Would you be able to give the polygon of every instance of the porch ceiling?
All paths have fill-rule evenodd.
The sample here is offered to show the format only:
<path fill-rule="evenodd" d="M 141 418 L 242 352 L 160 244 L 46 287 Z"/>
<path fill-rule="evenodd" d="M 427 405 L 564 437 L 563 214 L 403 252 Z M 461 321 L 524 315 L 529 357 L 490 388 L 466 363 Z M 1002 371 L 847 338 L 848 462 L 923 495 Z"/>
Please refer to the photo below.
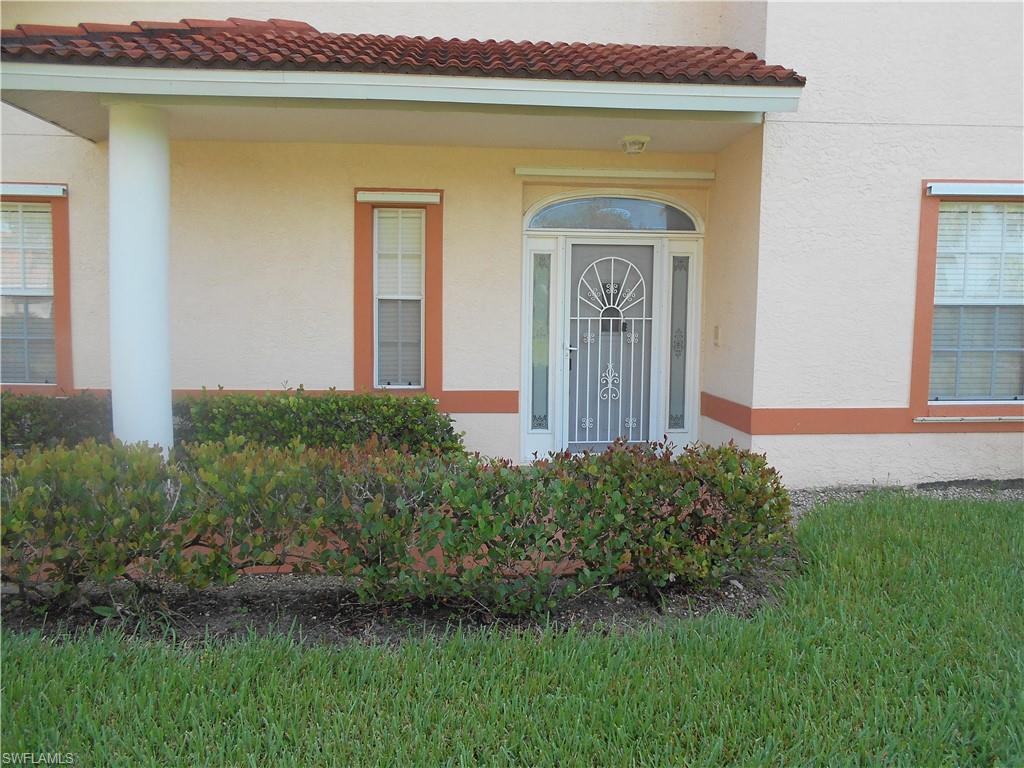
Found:
<path fill-rule="evenodd" d="M 166 114 L 170 138 L 177 140 L 352 143 L 439 146 L 464 146 L 618 151 L 622 136 L 640 133 L 651 137 L 649 149 L 654 152 L 714 153 L 761 122 L 761 112 L 680 112 L 638 111 L 397 102 L 222 98 L 181 99 L 150 97 L 131 99 L 160 107 Z M 108 103 L 122 99 L 108 94 L 34 91 L 3 91 L 3 101 L 89 140 L 105 141 L 108 134 Z"/>

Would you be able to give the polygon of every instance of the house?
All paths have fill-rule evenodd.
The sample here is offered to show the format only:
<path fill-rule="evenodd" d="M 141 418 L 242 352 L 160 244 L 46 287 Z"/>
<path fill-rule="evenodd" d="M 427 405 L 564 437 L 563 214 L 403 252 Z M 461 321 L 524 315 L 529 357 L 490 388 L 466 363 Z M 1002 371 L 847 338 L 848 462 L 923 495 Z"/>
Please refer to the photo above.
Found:
<path fill-rule="evenodd" d="M 729 441 L 765 452 L 792 486 L 1024 476 L 1024 169 L 1022 4 L 615 3 L 571 4 L 310 4 L 281 6 L 300 21 L 266 20 L 265 3 L 190 3 L 186 20 L 176 4 L 5 2 L 2 41 L 3 155 L 3 386 L 8 391 L 112 390 L 116 433 L 125 440 L 172 441 L 171 393 L 209 388 L 427 392 L 452 414 L 471 448 L 524 460 L 549 450 L 598 448 L 613 438 Z"/>

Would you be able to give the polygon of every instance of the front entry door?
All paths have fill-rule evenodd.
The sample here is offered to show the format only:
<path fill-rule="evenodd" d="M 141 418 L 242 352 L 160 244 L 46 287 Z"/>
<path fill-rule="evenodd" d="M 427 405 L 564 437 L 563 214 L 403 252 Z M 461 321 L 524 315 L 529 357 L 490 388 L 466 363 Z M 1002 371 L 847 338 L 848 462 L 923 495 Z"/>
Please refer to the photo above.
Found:
<path fill-rule="evenodd" d="M 633 443 L 650 440 L 653 307 L 654 246 L 648 245 L 572 244 L 570 254 L 568 290 L 569 321 L 567 331 L 569 357 L 567 419 L 567 446 L 570 451 L 601 450 L 618 437 Z"/>

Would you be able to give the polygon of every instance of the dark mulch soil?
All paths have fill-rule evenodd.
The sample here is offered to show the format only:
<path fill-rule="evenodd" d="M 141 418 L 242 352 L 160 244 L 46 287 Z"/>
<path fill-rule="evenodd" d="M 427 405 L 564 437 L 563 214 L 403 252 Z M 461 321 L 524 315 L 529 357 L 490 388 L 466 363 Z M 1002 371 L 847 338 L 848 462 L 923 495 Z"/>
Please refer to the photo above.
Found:
<path fill-rule="evenodd" d="M 0 607 L 4 629 L 19 632 L 37 630 L 50 637 L 115 628 L 136 636 L 192 644 L 208 638 L 221 640 L 259 635 L 289 635 L 307 644 L 392 644 L 411 637 L 440 636 L 457 628 L 471 629 L 488 627 L 515 630 L 534 630 L 550 626 L 562 631 L 572 628 L 598 633 L 625 633 L 717 611 L 746 617 L 773 601 L 779 585 L 798 568 L 796 556 L 788 550 L 773 561 L 723 581 L 718 587 L 692 591 L 667 591 L 657 596 L 592 592 L 562 603 L 550 616 L 538 618 L 503 618 L 472 607 L 420 603 L 384 606 L 359 605 L 354 595 L 333 578 L 292 575 L 245 575 L 229 587 L 214 587 L 192 593 L 172 585 L 158 593 L 140 595 L 123 584 L 112 590 L 87 590 L 90 605 L 49 609 L 23 599 L 5 588 Z"/>

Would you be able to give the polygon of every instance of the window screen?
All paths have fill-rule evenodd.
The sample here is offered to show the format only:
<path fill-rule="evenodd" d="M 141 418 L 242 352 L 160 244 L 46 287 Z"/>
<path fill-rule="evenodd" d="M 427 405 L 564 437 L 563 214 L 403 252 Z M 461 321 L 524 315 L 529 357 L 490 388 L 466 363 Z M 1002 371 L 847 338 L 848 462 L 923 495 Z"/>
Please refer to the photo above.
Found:
<path fill-rule="evenodd" d="M 1024 204 L 947 202 L 941 204 L 939 218 L 930 382 L 930 400 L 1003 400 L 1024 398 L 1024 233 Z"/>
<path fill-rule="evenodd" d="M 376 209 L 375 214 L 375 241 L 376 383 L 378 387 L 422 387 L 424 232 L 424 211 L 420 209 Z"/>
<path fill-rule="evenodd" d="M 2 256 L 0 264 L 0 379 L 5 383 L 54 383 L 56 379 L 54 328 L 52 213 L 49 203 L 24 203 L 4 202 L 2 206 Z"/>

